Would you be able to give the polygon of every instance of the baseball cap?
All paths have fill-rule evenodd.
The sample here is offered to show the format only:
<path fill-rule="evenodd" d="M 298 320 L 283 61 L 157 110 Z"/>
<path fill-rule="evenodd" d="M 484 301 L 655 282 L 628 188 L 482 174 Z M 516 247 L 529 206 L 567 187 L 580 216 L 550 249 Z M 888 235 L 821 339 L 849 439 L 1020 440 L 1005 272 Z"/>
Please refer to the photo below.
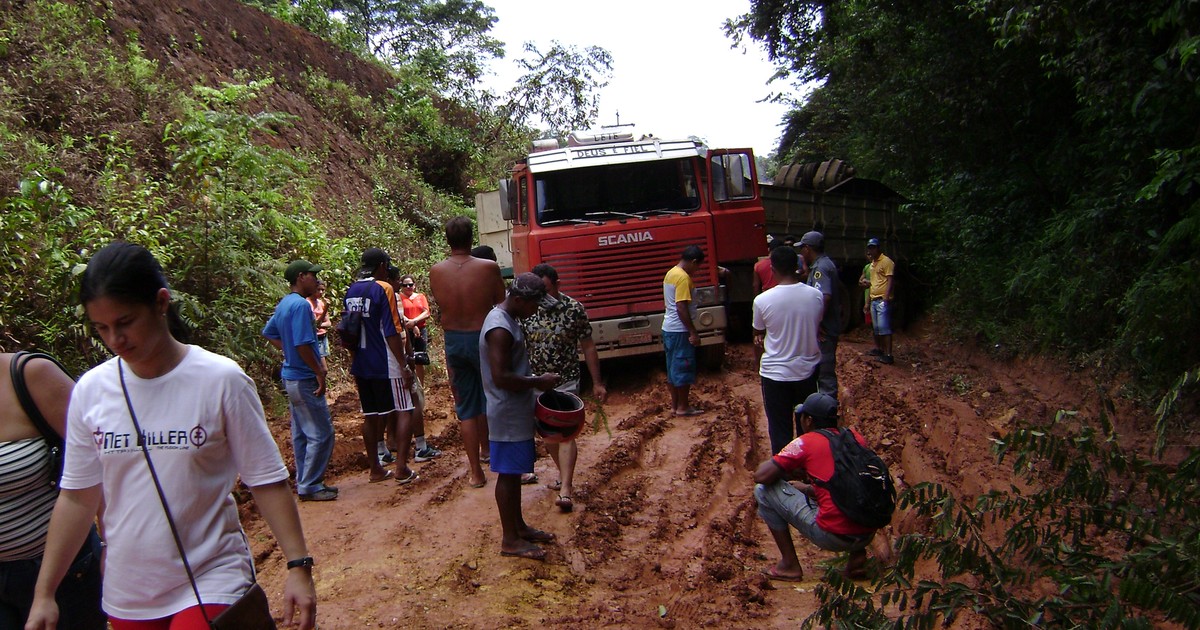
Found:
<path fill-rule="evenodd" d="M 870 238 L 867 243 L 867 246 L 870 247 L 875 246 L 873 247 L 878 247 L 880 246 L 880 242 L 878 238 Z"/>
<path fill-rule="evenodd" d="M 315 273 L 319 272 L 323 269 L 320 265 L 316 265 L 306 260 L 300 259 L 290 263 L 287 267 L 284 273 L 284 277 L 290 284 L 294 284 L 301 273 L 310 272 Z"/>
<path fill-rule="evenodd" d="M 690 245 L 685 247 L 681 254 L 681 260 L 702 262 L 706 256 L 703 250 L 698 245 Z"/>
<path fill-rule="evenodd" d="M 540 302 L 546 295 L 546 288 L 542 279 L 538 276 L 530 272 L 525 272 L 516 276 L 509 287 L 508 294 L 512 296 L 535 300 Z"/>
<path fill-rule="evenodd" d="M 823 247 L 823 233 L 816 231 L 809 231 L 803 235 L 799 242 L 801 245 L 805 245 L 813 247 Z"/>
<path fill-rule="evenodd" d="M 838 400 L 828 394 L 822 393 L 813 393 L 807 397 L 804 403 L 796 407 L 794 411 L 797 416 L 802 413 L 825 420 L 836 419 L 838 414 Z"/>
<path fill-rule="evenodd" d="M 363 269 L 375 270 L 381 264 L 390 262 L 390 256 L 380 248 L 369 248 L 363 251 L 361 259 Z"/>

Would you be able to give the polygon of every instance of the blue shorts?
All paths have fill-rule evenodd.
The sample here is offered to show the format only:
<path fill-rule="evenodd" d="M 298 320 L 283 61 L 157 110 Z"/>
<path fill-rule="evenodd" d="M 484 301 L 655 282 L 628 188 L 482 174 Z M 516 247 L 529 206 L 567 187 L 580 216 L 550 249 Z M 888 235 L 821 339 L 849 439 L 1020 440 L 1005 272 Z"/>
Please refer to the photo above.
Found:
<path fill-rule="evenodd" d="M 534 439 L 517 442 L 495 441 L 489 441 L 490 449 L 490 471 L 499 474 L 512 474 L 517 475 L 533 472 L 536 459 L 536 451 Z"/>
<path fill-rule="evenodd" d="M 663 331 L 662 336 L 666 360 L 667 378 L 670 385 L 678 387 L 695 383 L 697 370 L 696 361 L 696 348 L 688 341 L 688 332 L 669 332 Z"/>
<path fill-rule="evenodd" d="M 875 335 L 884 336 L 893 334 L 890 322 L 890 303 L 885 301 L 881 298 L 876 298 L 871 301 L 871 316 L 873 329 Z"/>
<path fill-rule="evenodd" d="M 444 331 L 444 340 L 447 365 L 453 372 L 452 384 L 455 396 L 455 411 L 460 421 L 470 420 L 486 414 L 486 400 L 484 394 L 481 373 L 479 349 L 479 331 Z"/>

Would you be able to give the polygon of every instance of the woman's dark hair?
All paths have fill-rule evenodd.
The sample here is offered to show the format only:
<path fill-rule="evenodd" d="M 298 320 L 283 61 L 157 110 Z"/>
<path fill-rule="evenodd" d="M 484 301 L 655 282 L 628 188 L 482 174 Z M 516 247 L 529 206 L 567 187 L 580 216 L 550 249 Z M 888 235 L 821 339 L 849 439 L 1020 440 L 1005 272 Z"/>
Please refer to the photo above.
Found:
<path fill-rule="evenodd" d="M 128 304 L 154 305 L 159 289 L 169 288 L 163 269 L 151 252 L 142 246 L 121 241 L 115 241 L 96 252 L 90 259 L 82 276 L 80 292 L 81 303 L 85 306 L 94 299 L 106 297 Z M 170 332 L 176 340 L 186 343 L 190 336 L 190 332 L 178 313 L 176 304 L 169 304 L 167 316 Z"/>
<path fill-rule="evenodd" d="M 411 274 L 404 274 L 399 278 L 400 282 L 404 282 L 406 279 L 415 283 L 415 279 L 413 275 Z"/>

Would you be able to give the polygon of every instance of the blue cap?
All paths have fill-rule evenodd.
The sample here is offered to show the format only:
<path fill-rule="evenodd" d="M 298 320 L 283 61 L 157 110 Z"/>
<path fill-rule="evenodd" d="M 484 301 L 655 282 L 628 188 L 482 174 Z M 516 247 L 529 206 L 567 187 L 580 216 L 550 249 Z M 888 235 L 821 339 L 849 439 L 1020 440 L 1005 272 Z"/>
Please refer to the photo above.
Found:
<path fill-rule="evenodd" d="M 878 247 L 880 246 L 880 242 L 878 238 L 870 238 L 867 243 L 868 248 L 869 247 L 873 246 Z"/>

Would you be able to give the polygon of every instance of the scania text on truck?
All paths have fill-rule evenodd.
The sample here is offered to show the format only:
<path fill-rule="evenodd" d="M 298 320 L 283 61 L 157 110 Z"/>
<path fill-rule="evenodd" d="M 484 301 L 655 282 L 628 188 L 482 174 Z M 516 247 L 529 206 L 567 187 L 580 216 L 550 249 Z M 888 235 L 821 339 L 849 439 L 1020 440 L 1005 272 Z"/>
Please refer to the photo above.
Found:
<path fill-rule="evenodd" d="M 695 140 L 666 140 L 648 136 L 637 139 L 630 132 L 573 133 L 561 149 L 555 140 L 536 141 L 532 152 L 512 169 L 511 179 L 500 182 L 500 190 L 476 196 L 481 241 L 497 250 L 502 266 L 510 264 L 515 274 L 531 270 L 538 263 L 550 263 L 559 273 L 561 290 L 581 302 L 587 310 L 600 358 L 661 353 L 661 330 L 664 310 L 663 277 L 687 245 L 699 245 L 707 256 L 694 277 L 697 312 L 694 321 L 700 336 L 702 361 L 718 365 L 732 320 L 748 325 L 753 263 L 766 253 L 765 217 L 756 176 L 754 155 L 750 149 L 709 149 Z"/>

